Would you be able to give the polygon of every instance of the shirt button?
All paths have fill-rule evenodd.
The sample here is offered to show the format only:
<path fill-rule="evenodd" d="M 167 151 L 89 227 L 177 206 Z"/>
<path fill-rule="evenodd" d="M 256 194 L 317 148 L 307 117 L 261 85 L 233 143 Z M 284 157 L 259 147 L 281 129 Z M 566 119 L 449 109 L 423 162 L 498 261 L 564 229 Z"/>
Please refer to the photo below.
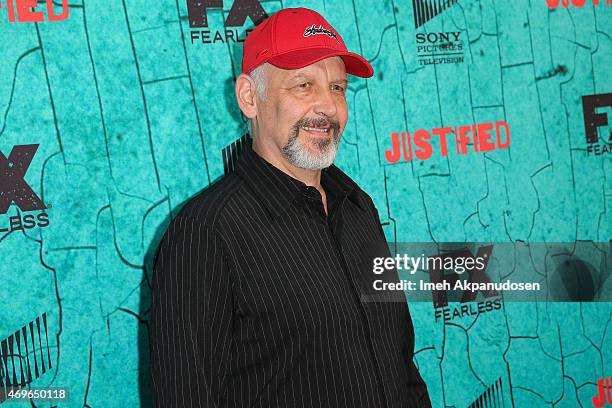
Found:
<path fill-rule="evenodd" d="M 321 197 L 319 192 L 316 188 L 311 186 L 307 186 L 304 190 L 304 192 L 303 192 L 305 196 L 311 199 L 320 199 L 320 197 Z"/>

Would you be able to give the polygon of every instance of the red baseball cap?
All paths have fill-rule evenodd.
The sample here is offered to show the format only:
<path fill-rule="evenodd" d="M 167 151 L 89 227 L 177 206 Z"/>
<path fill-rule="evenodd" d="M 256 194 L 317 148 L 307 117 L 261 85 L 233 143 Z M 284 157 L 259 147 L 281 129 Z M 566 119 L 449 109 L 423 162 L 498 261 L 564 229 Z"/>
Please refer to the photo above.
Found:
<path fill-rule="evenodd" d="M 318 13 L 312 10 L 304 8 L 286 8 L 278 11 L 258 25 L 245 39 L 242 63 L 242 72 L 247 74 L 260 65 L 266 62 L 284 69 L 298 69 L 332 56 L 339 56 L 344 61 L 347 73 L 357 76 L 367 78 L 373 76 L 373 68 L 367 60 L 358 54 L 349 52 L 341 37 L 331 25 Z"/>

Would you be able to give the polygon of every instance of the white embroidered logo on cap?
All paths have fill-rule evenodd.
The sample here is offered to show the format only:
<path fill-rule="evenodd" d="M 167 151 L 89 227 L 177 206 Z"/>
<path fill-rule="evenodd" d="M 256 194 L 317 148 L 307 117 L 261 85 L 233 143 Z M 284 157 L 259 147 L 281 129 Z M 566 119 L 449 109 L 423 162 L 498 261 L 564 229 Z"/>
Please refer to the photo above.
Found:
<path fill-rule="evenodd" d="M 314 24 L 309 27 L 307 27 L 303 34 L 304 37 L 308 37 L 313 35 L 322 34 L 327 35 L 338 40 L 336 34 L 320 25 L 317 28 Z"/>

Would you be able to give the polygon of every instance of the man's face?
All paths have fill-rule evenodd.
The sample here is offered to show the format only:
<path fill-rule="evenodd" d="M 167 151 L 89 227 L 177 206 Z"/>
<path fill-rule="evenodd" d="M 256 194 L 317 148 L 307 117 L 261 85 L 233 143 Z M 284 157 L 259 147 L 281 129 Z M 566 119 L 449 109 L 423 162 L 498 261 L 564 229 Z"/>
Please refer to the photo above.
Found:
<path fill-rule="evenodd" d="M 275 144 L 278 152 L 284 159 L 296 167 L 308 169 L 319 169 L 329 166 L 335 158 L 340 138 L 348 118 L 346 99 L 347 77 L 344 62 L 338 56 L 325 59 L 303 68 L 295 70 L 284 70 L 271 65 L 267 65 L 267 99 L 258 105 L 257 118 L 260 136 Z"/>

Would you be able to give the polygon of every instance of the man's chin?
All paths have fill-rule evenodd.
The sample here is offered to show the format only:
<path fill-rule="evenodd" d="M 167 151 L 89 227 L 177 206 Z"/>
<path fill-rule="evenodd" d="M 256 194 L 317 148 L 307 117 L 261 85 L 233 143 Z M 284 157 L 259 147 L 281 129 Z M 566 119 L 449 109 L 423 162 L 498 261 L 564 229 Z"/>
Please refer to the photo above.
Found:
<path fill-rule="evenodd" d="M 312 157 L 316 157 L 327 156 L 333 148 L 333 140 L 310 140 L 305 143 L 301 143 L 301 148 L 302 152 L 307 154 L 307 156 Z"/>
<path fill-rule="evenodd" d="M 316 146 L 310 147 L 303 147 L 301 157 L 303 158 L 307 158 L 307 162 L 312 164 L 317 162 L 317 165 L 313 167 L 308 167 L 311 169 L 321 169 L 327 167 L 332 164 L 335 159 L 337 152 L 334 151 L 333 153 L 329 150 L 333 150 L 332 144 L 330 142 L 324 150 Z"/>

